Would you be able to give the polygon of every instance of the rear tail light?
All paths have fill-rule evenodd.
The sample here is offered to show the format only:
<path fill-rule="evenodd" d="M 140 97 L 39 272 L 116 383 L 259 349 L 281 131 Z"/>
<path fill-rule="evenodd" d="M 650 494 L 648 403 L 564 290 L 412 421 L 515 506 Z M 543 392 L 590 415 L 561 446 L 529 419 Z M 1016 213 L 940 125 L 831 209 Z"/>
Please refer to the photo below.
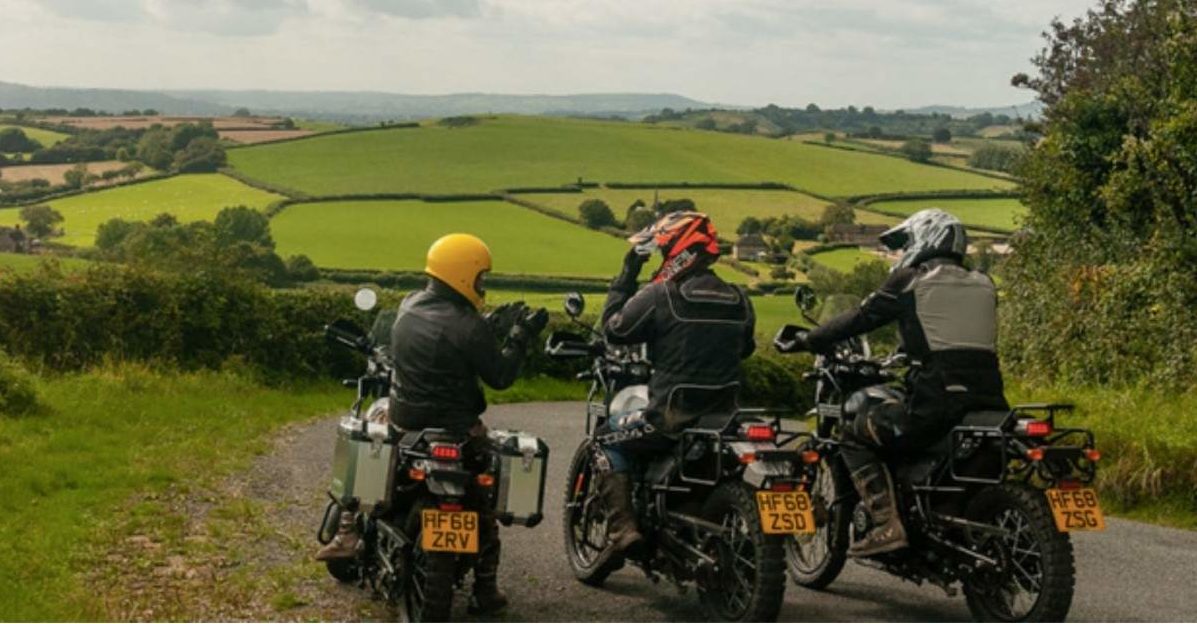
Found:
<path fill-rule="evenodd" d="M 1051 434 L 1053 430 L 1050 422 L 1041 420 L 1029 419 L 1023 419 L 1018 421 L 1016 428 L 1016 432 L 1022 435 L 1033 437 L 1045 437 Z"/>
<path fill-rule="evenodd" d="M 779 482 L 771 485 L 770 490 L 776 492 L 789 492 L 794 491 L 795 487 L 793 483 L 785 482 Z"/>
<path fill-rule="evenodd" d="M 442 511 L 457 512 L 463 510 L 463 505 L 459 503 L 439 503 L 438 508 Z"/>
<path fill-rule="evenodd" d="M 1041 461 L 1044 457 L 1044 449 L 1039 447 L 1030 448 L 1025 451 L 1025 457 L 1030 461 L 1036 462 Z"/>
<path fill-rule="evenodd" d="M 491 487 L 495 484 L 495 479 L 493 475 L 488 473 L 484 473 L 477 475 L 476 480 L 477 484 L 482 487 Z"/>
<path fill-rule="evenodd" d="M 414 481 L 424 481 L 426 477 L 426 473 L 423 469 L 413 468 L 408 470 L 408 474 L 409 478 Z"/>
<path fill-rule="evenodd" d="M 750 441 L 774 441 L 776 434 L 771 425 L 763 424 L 750 424 L 745 427 L 742 433 L 743 437 Z"/>
<path fill-rule="evenodd" d="M 814 464 L 820 462 L 820 455 L 818 451 L 812 450 L 806 450 L 801 453 L 801 459 L 803 463 L 808 464 Z"/>
<path fill-rule="evenodd" d="M 1094 463 L 1098 462 L 1101 458 L 1101 453 L 1099 450 L 1091 448 L 1087 448 L 1083 450 L 1083 454 L 1086 459 L 1091 462 Z"/>
<path fill-rule="evenodd" d="M 1082 486 L 1078 481 L 1069 479 L 1059 479 L 1056 484 L 1057 488 L 1063 490 L 1074 490 L 1078 489 Z"/>
<path fill-rule="evenodd" d="M 753 463 L 757 461 L 757 457 L 755 453 L 748 452 L 743 454 L 739 455 L 739 461 L 743 464 L 749 464 Z"/>
<path fill-rule="evenodd" d="M 430 449 L 430 455 L 434 458 L 440 460 L 448 460 L 455 461 L 461 459 L 461 451 L 460 447 L 453 445 L 433 444 Z"/>

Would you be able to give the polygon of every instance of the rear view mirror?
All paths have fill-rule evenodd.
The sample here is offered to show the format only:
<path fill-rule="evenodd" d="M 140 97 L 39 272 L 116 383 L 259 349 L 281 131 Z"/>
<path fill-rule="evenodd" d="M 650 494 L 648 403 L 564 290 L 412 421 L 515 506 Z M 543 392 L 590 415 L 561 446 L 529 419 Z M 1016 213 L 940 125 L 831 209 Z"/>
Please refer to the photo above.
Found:
<path fill-rule="evenodd" d="M 796 287 L 794 294 L 795 305 L 801 310 L 805 312 L 809 312 L 815 308 L 817 303 L 817 298 L 814 290 L 808 285 L 802 284 Z"/>
<path fill-rule="evenodd" d="M 576 319 L 582 314 L 585 309 L 585 300 L 582 294 L 578 292 L 570 292 L 565 296 L 564 303 L 565 310 L 570 317 Z"/>
<path fill-rule="evenodd" d="M 377 304 L 378 297 L 376 292 L 369 288 L 362 288 L 355 293 L 354 298 L 355 307 L 363 311 L 368 311 L 373 309 Z"/>

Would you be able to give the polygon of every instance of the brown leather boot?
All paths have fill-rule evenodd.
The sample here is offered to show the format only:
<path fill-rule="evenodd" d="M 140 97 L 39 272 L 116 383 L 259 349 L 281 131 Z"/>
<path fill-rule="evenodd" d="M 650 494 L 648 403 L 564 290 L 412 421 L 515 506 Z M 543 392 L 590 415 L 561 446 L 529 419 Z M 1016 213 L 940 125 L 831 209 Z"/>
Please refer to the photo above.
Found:
<path fill-rule="evenodd" d="M 607 473 L 600 478 L 599 490 L 608 511 L 607 524 L 608 546 L 606 550 L 615 555 L 624 553 L 629 549 L 641 542 L 643 538 L 637 527 L 636 516 L 632 496 L 630 478 L 627 473 Z"/>
<path fill-rule="evenodd" d="M 316 561 L 325 561 L 352 558 L 356 556 L 360 540 L 356 530 L 354 513 L 343 511 L 340 517 L 340 522 L 337 535 L 327 544 L 322 547 L 315 555 Z"/>
<path fill-rule="evenodd" d="M 498 536 L 498 527 L 493 515 L 482 516 L 479 538 L 479 552 L 474 568 L 474 579 L 472 595 L 468 605 L 468 613 L 473 614 L 489 614 L 499 611 L 508 605 L 508 597 L 497 587 L 497 573 L 501 558 L 501 541 Z"/>
<path fill-rule="evenodd" d="M 854 557 L 866 557 L 893 551 L 908 546 L 907 536 L 901 521 L 894 494 L 892 479 L 883 463 L 870 463 L 856 470 L 852 475 L 853 482 L 872 520 L 873 528 L 862 536 L 858 536 L 848 549 L 848 555 Z"/>
<path fill-rule="evenodd" d="M 509 601 L 505 594 L 497 586 L 496 577 L 476 577 L 473 588 L 473 592 L 467 609 L 469 614 L 490 614 L 500 611 L 508 605 Z"/>

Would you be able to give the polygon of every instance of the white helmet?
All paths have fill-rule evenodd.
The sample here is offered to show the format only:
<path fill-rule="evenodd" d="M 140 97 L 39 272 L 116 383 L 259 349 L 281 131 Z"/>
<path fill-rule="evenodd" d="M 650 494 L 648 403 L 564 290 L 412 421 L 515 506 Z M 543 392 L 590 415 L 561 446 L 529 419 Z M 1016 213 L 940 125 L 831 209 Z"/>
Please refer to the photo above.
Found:
<path fill-rule="evenodd" d="M 890 250 L 902 250 L 903 254 L 894 266 L 894 270 L 900 268 L 914 266 L 935 257 L 954 257 L 958 260 L 962 260 L 966 254 L 968 241 L 964 225 L 954 216 L 937 208 L 929 208 L 915 213 L 899 224 L 880 235 L 880 241 Z"/>

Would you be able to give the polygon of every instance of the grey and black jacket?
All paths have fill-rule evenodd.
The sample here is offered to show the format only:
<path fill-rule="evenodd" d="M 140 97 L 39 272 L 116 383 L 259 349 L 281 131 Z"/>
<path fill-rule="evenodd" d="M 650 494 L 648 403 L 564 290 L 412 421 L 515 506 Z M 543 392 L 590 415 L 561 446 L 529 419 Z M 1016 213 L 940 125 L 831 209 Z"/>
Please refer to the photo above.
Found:
<path fill-rule="evenodd" d="M 679 386 L 727 386 L 740 380 L 740 362 L 754 351 L 755 316 L 750 299 L 740 288 L 726 283 L 707 267 L 679 279 L 650 283 L 637 291 L 635 276 L 624 273 L 612 282 L 602 316 L 602 325 L 607 342 L 614 344 L 646 344 L 653 371 L 649 384 L 649 405 L 646 411 L 648 420 L 673 430 L 680 422 L 666 415 L 674 389 Z"/>
<path fill-rule="evenodd" d="M 391 348 L 394 361 L 394 382 L 391 386 L 390 417 L 396 426 L 406 429 L 441 428 L 465 432 L 478 422 L 478 418 L 487 407 L 480 381 L 495 389 L 506 389 L 517 379 L 526 349 L 526 339 L 517 331 L 502 344 L 491 327 L 468 300 L 443 283 L 433 278 L 425 289 L 410 294 L 403 300 L 391 334 Z"/>
<path fill-rule="evenodd" d="M 894 321 L 898 323 L 902 347 L 912 363 L 906 380 L 908 407 L 912 416 L 928 425 L 951 423 L 970 411 L 984 409 L 1007 409 L 996 348 L 997 327 L 995 286 L 987 275 L 966 269 L 956 257 L 937 257 L 913 266 L 895 269 L 879 289 L 866 298 L 858 308 L 840 315 L 809 333 L 807 342 L 813 352 L 828 352 L 836 342 L 871 331 Z"/>

